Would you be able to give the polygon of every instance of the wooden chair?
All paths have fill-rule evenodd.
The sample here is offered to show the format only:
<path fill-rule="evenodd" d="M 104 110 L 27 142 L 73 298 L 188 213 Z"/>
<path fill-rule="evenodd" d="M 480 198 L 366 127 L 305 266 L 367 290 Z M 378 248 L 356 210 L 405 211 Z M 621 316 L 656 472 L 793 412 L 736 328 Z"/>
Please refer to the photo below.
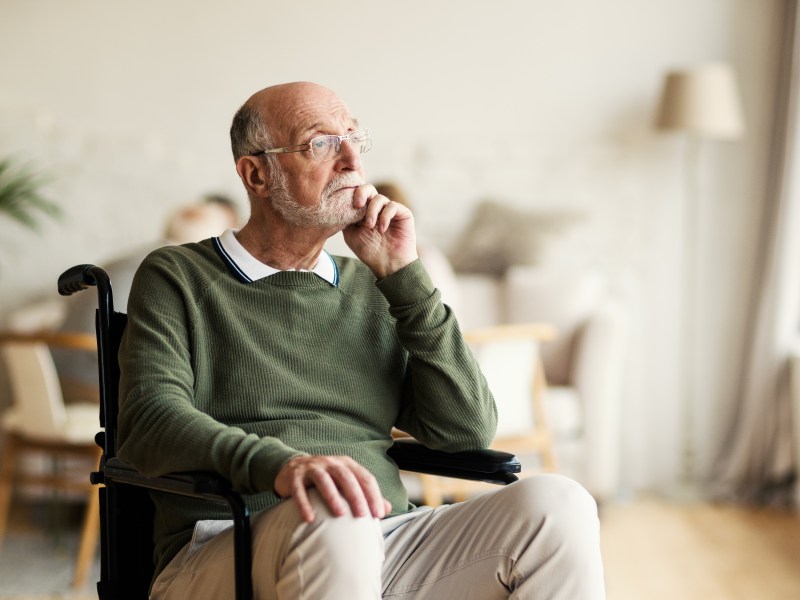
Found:
<path fill-rule="evenodd" d="M 524 463 L 525 475 L 540 472 L 556 472 L 557 464 L 544 404 L 547 383 L 541 359 L 540 345 L 556 337 L 557 329 L 549 324 L 532 323 L 494 326 L 468 331 L 464 335 L 483 371 L 498 406 L 498 432 L 491 448 L 523 457 L 534 463 Z M 440 505 L 447 497 L 459 502 L 479 491 L 489 489 L 480 482 L 449 479 L 427 474 L 420 474 L 422 502 L 431 506 Z"/>
<path fill-rule="evenodd" d="M 3 414 L 2 425 L 5 441 L 0 468 L 0 546 L 4 538 L 13 490 L 25 486 L 86 494 L 87 502 L 73 580 L 73 589 L 84 585 L 96 552 L 100 526 L 97 496 L 86 476 L 87 469 L 98 466 L 101 452 L 94 441 L 98 410 L 98 403 L 64 404 L 58 379 L 49 348 L 54 347 L 96 352 L 96 340 L 92 334 L 62 334 L 51 333 L 38 335 L 0 335 L 0 347 L 7 368 L 12 397 L 12 407 Z M 43 456 L 53 468 L 51 472 L 27 472 L 20 461 L 27 456 Z"/>

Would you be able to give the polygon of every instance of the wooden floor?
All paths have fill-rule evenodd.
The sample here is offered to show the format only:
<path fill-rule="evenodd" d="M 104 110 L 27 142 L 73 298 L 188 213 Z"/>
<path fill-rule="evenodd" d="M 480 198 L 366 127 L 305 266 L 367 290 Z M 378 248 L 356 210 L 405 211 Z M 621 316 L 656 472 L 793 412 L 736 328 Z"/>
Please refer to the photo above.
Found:
<path fill-rule="evenodd" d="M 616 504 L 604 507 L 601 513 L 602 543 L 606 573 L 608 600 L 800 600 L 800 515 L 783 511 L 705 504 L 677 504 L 661 500 L 639 500 L 628 504 Z"/>
<path fill-rule="evenodd" d="M 602 543 L 609 600 L 800 600 L 800 514 L 705 504 L 680 504 L 658 499 L 639 499 L 632 502 L 604 505 L 601 511 Z M 28 547 L 20 543 L 17 548 L 5 546 L 0 557 L 0 598 L 17 600 L 52 599 L 89 600 L 95 597 L 92 583 L 78 593 L 68 591 L 60 582 L 69 578 L 54 579 L 54 573 L 70 568 L 72 557 L 65 554 L 58 565 L 54 557 L 43 563 L 48 545 Z M 7 554 L 16 552 L 29 555 L 14 561 L 15 570 L 30 569 L 39 589 L 30 593 L 9 593 L 5 586 L 16 573 L 8 573 Z M 12 526 L 21 537 L 27 528 L 18 520 Z"/>

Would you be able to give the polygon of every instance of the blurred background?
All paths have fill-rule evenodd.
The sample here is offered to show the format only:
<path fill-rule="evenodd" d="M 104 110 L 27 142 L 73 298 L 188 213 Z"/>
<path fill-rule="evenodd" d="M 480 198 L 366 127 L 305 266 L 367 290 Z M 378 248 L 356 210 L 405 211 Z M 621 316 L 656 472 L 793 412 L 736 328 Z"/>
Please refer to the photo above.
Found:
<path fill-rule="evenodd" d="M 0 326 L 7 331 L 62 327 L 66 307 L 54 293 L 58 274 L 76 263 L 108 264 L 165 240 L 165 224 L 187 206 L 214 194 L 230 198 L 241 222 L 249 210 L 230 155 L 228 131 L 232 115 L 251 93 L 275 83 L 309 79 L 335 89 L 373 135 L 374 147 L 364 158 L 368 179 L 398 184 L 413 205 L 421 240 L 445 260 L 439 277 L 465 330 L 510 323 L 551 322 L 562 336 L 540 341 L 558 469 L 579 478 L 595 495 L 615 540 L 608 537 L 609 597 L 657 597 L 654 581 L 705 571 L 679 541 L 653 556 L 663 569 L 667 555 L 681 559 L 680 566 L 625 580 L 627 551 L 642 556 L 659 531 L 733 515 L 730 506 L 756 512 L 756 524 L 738 541 L 786 570 L 775 573 L 737 557 L 719 567 L 720 579 L 701 591 L 671 590 L 683 598 L 788 598 L 800 593 L 800 582 L 783 579 L 796 568 L 786 556 L 792 541 L 779 538 L 762 547 L 766 507 L 780 519 L 773 529 L 800 532 L 794 512 L 799 400 L 791 396 L 791 371 L 800 320 L 800 220 L 796 157 L 796 4 L 794 0 L 624 0 L 393 2 L 361 0 L 138 2 L 133 5 L 86 0 L 63 2 L 0 0 L 0 159 L 30 175 L 60 215 L 34 209 L 38 232 L 0 212 Z M 741 597 L 723 582 L 748 569 L 772 574 L 774 587 Z M 707 558 L 731 543 L 693 530 Z M 0 581 L 11 582 L 11 569 L 8 538 L 0 555 Z M 677 503 L 710 513 L 672 513 L 663 508 Z M 0 584 L 0 593 L 23 595 L 22 585 Z M 36 530 L 36 507 L 20 533 Z M 13 404 L 12 394 L 0 392 L 0 410 Z M 718 532 L 737 529 L 723 518 Z M 625 510 L 643 521 L 624 521 Z M 334 238 L 331 249 L 346 251 Z"/>

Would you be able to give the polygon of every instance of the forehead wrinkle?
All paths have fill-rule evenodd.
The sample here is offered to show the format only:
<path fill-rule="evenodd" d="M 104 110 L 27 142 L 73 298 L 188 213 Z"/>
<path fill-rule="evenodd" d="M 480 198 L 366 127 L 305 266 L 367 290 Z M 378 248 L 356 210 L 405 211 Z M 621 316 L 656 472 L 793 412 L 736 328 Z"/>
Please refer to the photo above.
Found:
<path fill-rule="evenodd" d="M 318 132 L 322 134 L 338 134 L 341 128 L 338 124 L 343 125 L 345 130 L 358 127 L 358 120 L 350 114 L 348 109 L 343 105 L 335 109 L 326 112 L 329 118 L 320 118 L 320 111 L 315 109 L 302 110 L 294 116 L 296 120 L 292 119 L 297 124 L 290 128 L 290 137 L 289 142 L 302 141 L 306 141 L 304 138 L 313 133 Z"/>

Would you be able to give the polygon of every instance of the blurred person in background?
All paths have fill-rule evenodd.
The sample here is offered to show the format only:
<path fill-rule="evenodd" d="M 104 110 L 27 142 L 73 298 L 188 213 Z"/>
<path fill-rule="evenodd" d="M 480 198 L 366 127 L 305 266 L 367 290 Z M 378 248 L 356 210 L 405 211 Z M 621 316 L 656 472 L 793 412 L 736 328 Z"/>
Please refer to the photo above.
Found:
<path fill-rule="evenodd" d="M 181 207 L 170 216 L 165 225 L 162 238 L 141 248 L 101 265 L 108 273 L 113 287 L 115 310 L 127 313 L 127 301 L 134 274 L 142 261 L 150 252 L 160 247 L 194 242 L 218 235 L 227 229 L 240 226 L 240 217 L 235 203 L 229 197 L 218 194 L 208 194 L 198 201 Z M 53 348 L 52 353 L 66 402 L 99 398 L 97 357 L 95 353 Z M 80 332 L 95 333 L 95 311 L 97 304 L 96 293 L 75 294 L 65 299 L 66 313 L 63 322 L 57 329 L 63 332 Z"/>

